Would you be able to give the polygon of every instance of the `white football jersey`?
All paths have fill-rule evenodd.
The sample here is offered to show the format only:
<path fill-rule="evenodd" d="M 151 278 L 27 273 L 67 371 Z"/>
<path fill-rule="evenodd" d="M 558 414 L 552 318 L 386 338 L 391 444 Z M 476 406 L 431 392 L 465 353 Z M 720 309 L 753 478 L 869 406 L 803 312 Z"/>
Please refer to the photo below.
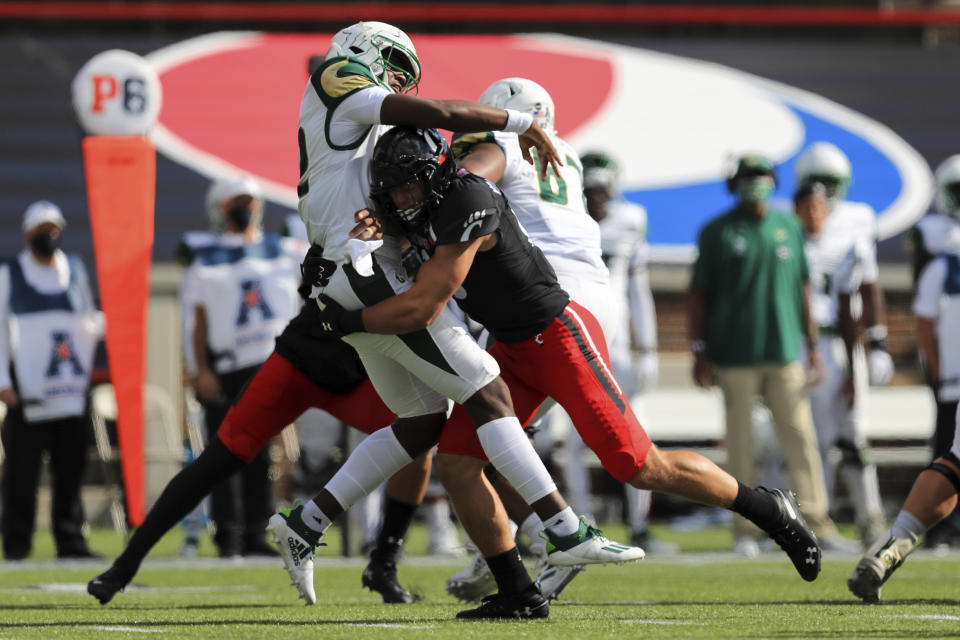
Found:
<path fill-rule="evenodd" d="M 551 140 L 564 160 L 559 176 L 551 166 L 544 181 L 540 179 L 540 164 L 538 158 L 533 165 L 524 159 L 516 134 L 499 131 L 457 135 L 454 141 L 454 153 L 458 156 L 471 145 L 482 142 L 494 142 L 502 148 L 506 156 L 505 176 L 497 183 L 506 196 L 514 212 L 533 243 L 544 253 L 556 270 L 559 262 L 577 261 L 577 272 L 605 283 L 609 277 L 601 255 L 599 227 L 586 211 L 583 197 L 582 170 L 578 156 L 566 142 L 557 136 L 551 136 Z"/>
<path fill-rule="evenodd" d="M 835 214 L 831 214 L 819 236 L 806 238 L 805 251 L 809 266 L 811 289 L 811 314 L 817 324 L 824 327 L 834 327 L 837 321 L 839 293 L 856 295 L 861 284 L 877 282 L 878 270 L 874 241 L 858 227 L 849 227 L 848 220 L 838 219 L 836 224 L 830 224 Z"/>
<path fill-rule="evenodd" d="M 940 213 L 929 213 L 918 220 L 916 226 L 922 240 L 923 248 L 929 253 L 935 256 L 940 254 L 960 252 L 960 222 L 954 218 Z"/>
<path fill-rule="evenodd" d="M 367 65 L 354 59 L 332 58 L 315 71 L 307 84 L 301 106 L 298 135 L 299 141 L 300 180 L 298 185 L 299 213 L 307 228 L 309 240 L 324 247 L 324 255 L 339 263 L 348 259 L 355 263 L 381 246 L 381 242 L 368 242 L 349 238 L 356 211 L 371 206 L 369 198 L 370 185 L 368 168 L 376 141 L 387 128 L 378 122 L 383 99 L 391 93 L 378 85 Z"/>

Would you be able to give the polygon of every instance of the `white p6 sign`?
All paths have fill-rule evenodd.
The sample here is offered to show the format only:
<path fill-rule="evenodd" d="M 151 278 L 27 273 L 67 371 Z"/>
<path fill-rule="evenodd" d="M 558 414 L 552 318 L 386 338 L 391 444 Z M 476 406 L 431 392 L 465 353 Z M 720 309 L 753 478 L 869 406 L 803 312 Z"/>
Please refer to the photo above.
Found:
<path fill-rule="evenodd" d="M 79 121 L 88 134 L 95 135 L 130 136 L 149 134 L 157 119 L 160 110 L 162 93 L 158 76 L 152 65 L 139 55 L 123 50 L 116 49 L 103 52 L 93 57 L 82 67 L 73 80 L 72 87 L 73 105 Z"/>

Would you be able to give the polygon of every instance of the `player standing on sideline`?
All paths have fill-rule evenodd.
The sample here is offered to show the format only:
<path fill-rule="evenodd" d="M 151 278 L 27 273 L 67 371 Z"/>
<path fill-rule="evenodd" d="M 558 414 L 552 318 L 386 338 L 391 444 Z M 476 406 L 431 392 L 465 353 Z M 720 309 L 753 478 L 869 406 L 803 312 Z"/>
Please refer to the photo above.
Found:
<path fill-rule="evenodd" d="M 818 182 L 809 182 L 795 194 L 795 210 L 803 225 L 806 235 L 804 247 L 810 272 L 810 313 L 818 328 L 817 350 L 825 367 L 824 379 L 809 392 L 812 414 L 817 433 L 828 496 L 832 495 L 837 470 L 829 461 L 831 449 L 840 448 L 843 462 L 839 470 L 849 491 L 863 548 L 870 548 L 886 529 L 875 464 L 866 459 L 867 443 L 865 430 L 866 364 L 858 319 L 855 309 L 859 307 L 858 292 L 866 286 L 875 286 L 878 274 L 874 243 L 862 235 L 854 235 L 847 229 L 830 224 L 832 216 L 826 187 Z"/>
<path fill-rule="evenodd" d="M 935 181 L 934 210 L 922 217 L 911 231 L 909 240 L 911 247 L 914 284 L 918 282 L 922 269 L 933 259 L 941 254 L 960 252 L 960 155 L 954 155 L 942 162 L 935 171 Z M 931 443 L 933 459 L 943 456 L 953 444 L 954 420 L 959 398 L 942 398 L 938 384 L 927 369 L 927 379 L 934 393 L 937 408 L 935 428 Z M 960 512 L 955 512 L 928 531 L 923 544 L 929 548 L 957 544 L 960 531 Z"/>
<path fill-rule="evenodd" d="M 649 390 L 657 383 L 658 371 L 656 312 L 648 272 L 649 247 L 647 243 L 648 218 L 645 208 L 622 197 L 618 188 L 619 168 L 611 156 L 600 151 L 582 155 L 584 194 L 588 213 L 599 223 L 604 260 L 610 271 L 613 296 L 609 304 L 614 310 L 617 324 L 609 344 L 613 371 L 628 399 Z M 625 498 L 632 543 L 643 547 L 652 554 L 676 554 L 677 546 L 652 536 L 648 529 L 648 516 L 651 505 L 651 493 L 625 484 Z"/>
<path fill-rule="evenodd" d="M 940 455 L 918 476 L 890 531 L 877 542 L 862 558 L 847 581 L 849 591 L 866 602 L 873 603 L 879 601 L 883 585 L 917 545 L 919 537 L 955 510 L 960 492 L 960 406 L 954 416 L 954 438 L 950 449 Z M 918 345 L 929 376 L 936 384 L 941 399 L 960 399 L 960 303 L 960 249 L 936 257 L 922 271 L 918 284 L 914 307 Z M 943 211 L 955 212 L 960 210 L 960 181 L 938 181 L 938 199 Z"/>
<path fill-rule="evenodd" d="M 516 134 L 498 131 L 454 135 L 453 150 L 460 167 L 496 183 L 504 193 L 530 241 L 542 251 L 565 291 L 595 316 L 606 331 L 610 329 L 608 272 L 602 261 L 598 225 L 586 214 L 582 194 L 581 170 L 576 153 L 555 131 L 555 106 L 549 93 L 534 81 L 523 78 L 505 78 L 494 83 L 480 96 L 480 102 L 498 108 L 511 109 L 530 114 L 546 133 L 565 160 L 563 167 L 542 166 L 536 155 L 532 165 L 523 159 Z M 493 474 L 491 478 L 510 516 L 531 541 L 531 550 L 537 555 L 536 578 L 544 597 L 554 598 L 582 567 L 556 567 L 548 563 L 542 522 L 507 481 Z M 462 600 L 479 600 L 495 588 L 493 578 L 484 562 L 475 558 L 466 567 L 449 578 L 446 584 L 447 591 Z M 536 433 L 541 419 L 556 403 L 548 398 L 528 427 L 528 434 Z M 486 344 L 488 337 L 481 336 L 480 344 Z"/>
<path fill-rule="evenodd" d="M 382 23 L 358 23 L 335 34 L 325 61 L 311 76 L 302 101 L 298 136 L 300 148 L 300 211 L 311 239 L 338 266 L 325 290 L 332 299 L 355 311 L 413 286 L 401 264 L 401 247 L 394 238 L 369 242 L 351 235 L 355 214 L 369 205 L 369 160 L 384 125 L 404 123 L 466 131 L 505 129 L 520 134 L 525 147 L 534 146 L 543 163 L 560 165 L 551 142 L 529 115 L 463 101 L 437 101 L 402 95 L 416 86 L 421 72 L 413 44 L 402 31 Z M 583 531 L 523 433 L 494 359 L 481 350 L 452 311 L 438 309 L 436 320 L 429 328 L 399 337 L 358 333 L 345 340 L 356 348 L 378 393 L 398 417 L 392 428 L 380 430 L 362 442 L 320 494 L 305 505 L 274 515 L 268 528 L 278 540 L 286 568 L 302 594 L 313 594 L 313 584 L 304 571 L 323 532 L 337 515 L 438 441 L 450 398 L 466 407 L 488 454 L 562 541 L 569 556 L 584 562 L 616 561 L 617 554 L 603 549 L 610 542 L 592 530 Z M 500 594 L 477 609 L 458 614 L 465 618 L 546 617 L 550 608 L 527 574 L 506 524 L 473 535 L 497 578 Z M 444 252 L 440 261 L 456 269 L 457 252 Z M 503 508 L 486 484 L 486 502 Z M 461 515 L 473 505 L 461 505 Z"/>
<path fill-rule="evenodd" d="M 371 332 L 403 335 L 429 325 L 451 297 L 475 320 L 486 326 L 494 338 L 490 351 L 501 365 L 518 415 L 526 424 L 546 397 L 557 398 L 607 469 L 616 477 L 635 486 L 674 493 L 698 501 L 734 509 L 764 529 L 781 545 L 804 580 L 815 580 L 820 570 L 820 549 L 815 537 L 803 521 L 793 494 L 745 486 L 701 455 L 685 451 L 663 452 L 651 444 L 609 370 L 605 342 L 596 320 L 586 309 L 568 299 L 541 252 L 529 242 L 499 189 L 488 181 L 463 170 L 456 173 L 443 139 L 437 131 L 398 127 L 381 137 L 373 153 L 372 180 L 379 211 L 412 242 L 423 261 L 412 289 L 360 310 L 346 310 L 324 295 L 323 326 L 335 335 Z M 441 436 L 437 468 L 456 504 L 478 504 L 478 509 L 460 520 L 471 534 L 486 521 L 506 516 L 470 500 L 486 482 L 482 471 L 487 461 L 464 408 L 456 407 Z M 549 561 L 555 564 L 576 564 L 559 537 L 547 527 Z M 437 257 L 446 249 L 462 255 L 453 273 Z M 473 521 L 482 510 L 485 520 Z M 593 529 L 583 522 L 580 529 Z"/>

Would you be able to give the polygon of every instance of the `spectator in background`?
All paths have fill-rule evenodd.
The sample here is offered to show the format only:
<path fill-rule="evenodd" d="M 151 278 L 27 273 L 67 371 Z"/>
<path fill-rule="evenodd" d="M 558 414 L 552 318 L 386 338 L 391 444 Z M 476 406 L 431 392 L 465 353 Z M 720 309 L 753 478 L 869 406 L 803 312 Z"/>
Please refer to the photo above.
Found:
<path fill-rule="evenodd" d="M 619 188 L 619 168 L 611 156 L 602 152 L 592 152 L 582 155 L 584 194 L 588 214 L 599 223 L 603 259 L 610 272 L 610 290 L 614 294 L 609 301 L 613 311 L 615 329 L 609 339 L 610 360 L 613 371 L 626 397 L 631 399 L 636 414 L 643 420 L 640 408 L 634 400 L 636 394 L 645 392 L 655 386 L 658 374 L 657 335 L 656 314 L 647 267 L 649 248 L 647 241 L 647 213 L 643 207 L 622 197 Z M 648 516 L 651 505 L 651 492 L 624 484 L 628 523 L 631 533 L 631 543 L 653 554 L 676 553 L 676 546 L 651 536 L 648 529 Z M 574 430 L 569 437 L 578 437 Z"/>
<path fill-rule="evenodd" d="M 23 560 L 30 554 L 35 523 L 37 492 L 44 450 L 49 454 L 52 479 L 52 526 L 58 558 L 92 558 L 99 557 L 89 551 L 82 530 L 84 519 L 80 493 L 86 462 L 90 432 L 87 414 L 87 397 L 96 343 L 102 333 L 102 316 L 96 308 L 85 268 L 79 257 L 67 255 L 59 248 L 66 222 L 59 208 L 48 201 L 38 201 L 27 207 L 22 224 L 26 249 L 0 266 L 0 399 L 8 408 L 2 427 L 2 440 L 5 452 L 2 483 L 2 547 L 6 560 Z"/>
<path fill-rule="evenodd" d="M 194 233 L 185 235 L 181 259 L 189 265 L 180 290 L 184 317 L 184 349 L 188 373 L 193 376 L 196 396 L 203 406 L 208 441 L 213 438 L 233 400 L 274 349 L 274 339 L 297 313 L 302 302 L 296 290 L 300 283 L 299 263 L 302 257 L 302 244 L 260 231 L 263 204 L 258 183 L 242 178 L 215 182 L 208 191 L 207 207 L 214 233 Z M 215 542 L 222 558 L 241 555 L 276 555 L 276 551 L 265 540 L 265 526 L 275 507 L 269 471 L 269 446 L 239 473 L 213 491 L 211 501 L 212 518 L 216 526 Z"/>
<path fill-rule="evenodd" d="M 810 402 L 824 466 L 824 475 L 830 499 L 838 467 L 829 461 L 831 449 L 837 448 L 841 455 L 839 469 L 850 496 L 863 547 L 868 549 L 886 530 L 876 466 L 868 460 L 865 406 L 867 391 L 867 366 L 860 328 L 860 291 L 866 288 L 877 289 L 878 266 L 873 238 L 856 233 L 857 226 L 844 219 L 840 211 L 831 211 L 827 187 L 816 181 L 807 183 L 795 194 L 795 210 L 806 232 L 805 251 L 810 271 L 811 315 L 818 328 L 819 338 L 817 344 L 825 374 L 822 383 L 810 390 Z M 866 296 L 875 301 L 876 296 Z"/>
<path fill-rule="evenodd" d="M 698 242 L 699 255 L 694 266 L 689 315 L 689 331 L 694 359 L 693 377 L 697 385 L 707 388 L 716 380 L 723 392 L 726 412 L 726 440 L 729 473 L 744 483 L 751 483 L 756 470 L 753 464 L 752 411 L 756 396 L 760 396 L 771 411 L 790 476 L 805 518 L 826 548 L 841 537 L 827 512 L 827 496 L 816 436 L 805 391 L 806 375 L 798 360 L 802 341 L 808 346 L 810 373 L 820 373 L 821 363 L 815 346 L 816 330 L 809 317 L 809 277 L 800 224 L 794 216 L 770 209 L 768 201 L 777 184 L 773 163 L 758 154 L 740 156 L 726 186 L 737 199 L 736 206 L 707 223 L 700 231 Z M 754 530 L 744 518 L 734 517 L 735 550 L 751 557 L 759 552 Z"/>

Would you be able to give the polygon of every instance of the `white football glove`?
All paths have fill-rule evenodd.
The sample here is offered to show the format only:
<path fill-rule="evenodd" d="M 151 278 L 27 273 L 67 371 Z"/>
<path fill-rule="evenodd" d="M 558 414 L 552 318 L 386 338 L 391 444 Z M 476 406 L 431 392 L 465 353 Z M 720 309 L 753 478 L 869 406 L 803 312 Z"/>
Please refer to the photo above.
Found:
<path fill-rule="evenodd" d="M 656 386 L 659 373 L 659 362 L 657 353 L 654 351 L 647 351 L 645 352 L 635 352 L 634 357 L 634 369 L 636 377 L 636 393 L 643 393 L 652 389 Z"/>
<path fill-rule="evenodd" d="M 868 372 L 870 385 L 875 386 L 885 386 L 890 382 L 894 373 L 894 365 L 892 357 L 888 351 L 881 349 L 872 349 L 868 356 Z"/>

